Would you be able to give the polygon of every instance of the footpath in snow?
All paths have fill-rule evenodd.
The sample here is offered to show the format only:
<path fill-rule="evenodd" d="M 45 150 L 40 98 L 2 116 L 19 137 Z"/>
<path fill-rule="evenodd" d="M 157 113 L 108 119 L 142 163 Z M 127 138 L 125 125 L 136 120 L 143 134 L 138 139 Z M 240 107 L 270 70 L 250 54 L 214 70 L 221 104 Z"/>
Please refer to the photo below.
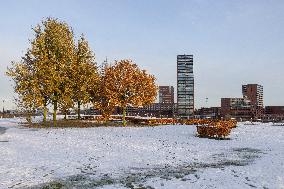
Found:
<path fill-rule="evenodd" d="M 17 123 L 22 120 L 16 119 L 0 119 L 0 188 L 40 188 L 44 186 L 53 186 L 69 188 L 171 188 L 177 188 L 181 189 L 196 188 L 284 188 L 284 127 L 269 124 L 247 125 L 239 123 L 237 128 L 233 129 L 229 140 L 216 140 L 196 137 L 196 127 L 179 125 L 154 127 L 131 128 L 115 127 L 50 129 L 31 129 L 22 127 Z"/>

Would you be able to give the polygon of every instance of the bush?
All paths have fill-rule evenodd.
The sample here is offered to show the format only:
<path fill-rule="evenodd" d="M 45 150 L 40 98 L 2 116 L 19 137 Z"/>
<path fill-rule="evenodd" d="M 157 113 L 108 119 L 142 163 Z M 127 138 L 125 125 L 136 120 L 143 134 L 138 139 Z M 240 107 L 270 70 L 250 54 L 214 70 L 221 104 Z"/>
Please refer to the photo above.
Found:
<path fill-rule="evenodd" d="M 216 138 L 224 138 L 228 136 L 229 136 L 230 133 L 232 128 L 235 128 L 237 124 L 237 122 L 235 121 L 229 120 L 231 121 L 213 121 L 206 124 L 200 126 L 196 126 L 197 128 L 197 132 L 199 137 Z"/>
<path fill-rule="evenodd" d="M 231 130 L 231 128 L 222 127 L 206 126 L 197 126 L 197 132 L 199 137 L 216 138 L 224 138 L 230 134 Z"/>

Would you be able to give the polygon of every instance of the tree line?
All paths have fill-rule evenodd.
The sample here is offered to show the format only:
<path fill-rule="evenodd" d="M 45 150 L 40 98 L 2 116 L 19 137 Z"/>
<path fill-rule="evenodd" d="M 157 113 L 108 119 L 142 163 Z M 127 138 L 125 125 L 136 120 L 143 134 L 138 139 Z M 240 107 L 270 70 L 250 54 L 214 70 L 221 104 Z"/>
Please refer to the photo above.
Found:
<path fill-rule="evenodd" d="M 156 78 L 145 70 L 141 70 L 134 62 L 128 59 L 116 61 L 112 64 L 104 64 L 99 67 L 95 61 L 95 56 L 83 34 L 82 34 L 76 42 L 73 30 L 67 23 L 54 18 L 46 18 L 33 29 L 34 37 L 30 42 L 30 46 L 19 62 L 12 62 L 12 66 L 8 68 L 7 75 L 11 77 L 14 82 L 14 90 L 17 94 L 17 103 L 19 107 L 23 107 L 27 111 L 32 111 L 39 109 L 43 109 L 43 121 L 45 124 L 48 107 L 51 104 L 53 108 L 53 125 L 56 126 L 56 114 L 58 110 L 67 114 L 69 109 L 77 107 L 78 119 L 80 119 L 80 111 L 83 104 L 91 103 L 100 110 L 105 120 L 108 120 L 115 107 L 118 106 L 122 108 L 123 112 L 123 125 L 126 124 L 125 118 L 127 106 L 143 106 L 154 102 L 157 94 L 157 87 L 155 83 Z"/>

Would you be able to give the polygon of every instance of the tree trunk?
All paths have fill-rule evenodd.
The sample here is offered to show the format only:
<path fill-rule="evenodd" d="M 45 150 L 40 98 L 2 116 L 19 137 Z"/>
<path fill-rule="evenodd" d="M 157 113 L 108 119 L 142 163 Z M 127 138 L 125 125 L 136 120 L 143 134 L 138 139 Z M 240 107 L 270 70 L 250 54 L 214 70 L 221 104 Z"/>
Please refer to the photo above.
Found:
<path fill-rule="evenodd" d="M 57 111 L 57 100 L 54 100 L 53 103 L 54 108 L 53 113 L 53 126 L 56 127 L 56 117 L 57 113 L 56 115 Z"/>
<path fill-rule="evenodd" d="M 43 123 L 46 124 L 47 113 L 47 109 L 46 105 L 44 105 L 43 118 Z"/>
<path fill-rule="evenodd" d="M 26 120 L 27 120 L 30 125 L 32 122 L 32 117 L 30 113 L 28 113 L 27 116 Z"/>
<path fill-rule="evenodd" d="M 123 110 L 123 115 L 122 120 L 123 126 L 126 126 L 126 118 L 125 120 L 126 114 L 126 107 L 124 105 Z"/>
<path fill-rule="evenodd" d="M 80 105 L 81 105 L 80 101 L 77 102 L 78 106 L 78 111 L 77 109 L 78 113 L 77 111 L 78 115 L 78 119 L 81 119 L 80 112 Z"/>

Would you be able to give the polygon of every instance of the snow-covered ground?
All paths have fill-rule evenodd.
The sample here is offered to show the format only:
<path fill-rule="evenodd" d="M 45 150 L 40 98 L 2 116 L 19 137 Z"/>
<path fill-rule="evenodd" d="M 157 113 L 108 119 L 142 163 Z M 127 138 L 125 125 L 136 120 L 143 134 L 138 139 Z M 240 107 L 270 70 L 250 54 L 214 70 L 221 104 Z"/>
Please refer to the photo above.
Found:
<path fill-rule="evenodd" d="M 216 140 L 196 137 L 196 128 L 192 126 L 184 126 L 180 125 L 172 126 L 134 128 L 113 127 L 52 129 L 29 129 L 16 124 L 22 120 L 16 119 L 0 119 L 0 188 L 39 188 L 43 186 L 53 186 L 69 188 L 102 188 L 106 189 L 117 188 L 166 188 L 170 189 L 205 188 L 284 188 L 284 127 L 269 124 L 247 125 L 239 123 L 237 128 L 233 129 L 229 140 Z"/>

